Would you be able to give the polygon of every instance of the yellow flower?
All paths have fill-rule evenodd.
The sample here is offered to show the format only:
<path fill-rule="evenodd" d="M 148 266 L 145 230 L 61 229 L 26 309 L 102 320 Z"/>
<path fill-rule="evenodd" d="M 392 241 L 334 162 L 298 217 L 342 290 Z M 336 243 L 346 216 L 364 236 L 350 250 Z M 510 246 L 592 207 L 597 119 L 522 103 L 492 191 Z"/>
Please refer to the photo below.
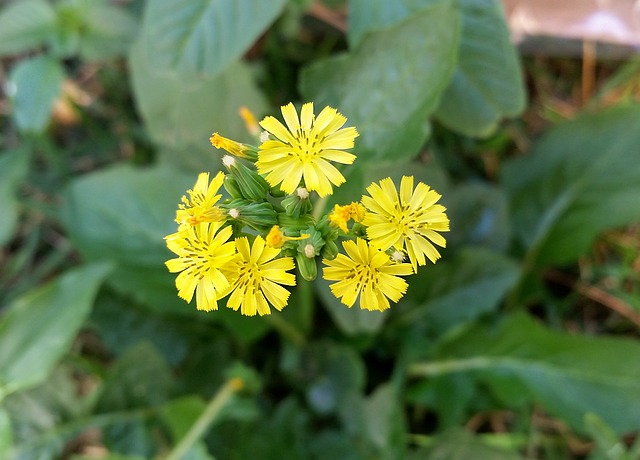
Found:
<path fill-rule="evenodd" d="M 257 312 L 260 316 L 272 313 L 268 304 L 272 305 L 278 310 L 282 310 L 287 304 L 290 292 L 280 284 L 295 286 L 295 275 L 285 272 L 294 268 L 294 263 L 291 257 L 274 258 L 280 253 L 279 249 L 267 247 L 264 240 L 261 236 L 257 236 L 250 249 L 247 237 L 240 237 L 235 240 L 237 250 L 239 255 L 234 264 L 233 291 L 227 302 L 227 306 L 237 311 L 240 307 L 241 313 L 248 316 L 254 316 Z"/>
<path fill-rule="evenodd" d="M 342 242 L 347 255 L 339 254 L 332 260 L 323 259 L 323 263 L 328 266 L 323 269 L 323 277 L 328 280 L 339 281 L 330 286 L 332 292 L 344 304 L 351 308 L 360 295 L 360 309 L 384 311 L 390 307 L 388 299 L 396 302 L 403 296 L 407 289 L 407 282 L 398 276 L 408 275 L 413 272 L 410 264 L 392 262 L 387 254 L 370 245 L 363 239 L 358 238 L 357 243 L 351 240 Z"/>
<path fill-rule="evenodd" d="M 224 220 L 224 214 L 222 210 L 215 205 L 222 196 L 218 191 L 222 185 L 224 180 L 224 172 L 219 172 L 209 184 L 209 173 L 200 173 L 193 189 L 187 191 L 188 196 L 183 196 L 179 208 L 176 213 L 176 221 L 181 227 L 197 225 L 202 222 L 218 222 Z"/>
<path fill-rule="evenodd" d="M 215 132 L 211 135 L 210 142 L 215 148 L 222 149 L 235 156 L 239 158 L 244 158 L 249 159 L 254 162 L 255 158 L 255 152 L 251 152 L 251 148 L 246 145 L 224 137 Z"/>
<path fill-rule="evenodd" d="M 341 229 L 346 233 L 348 232 L 347 222 L 352 219 L 357 222 L 362 222 L 366 212 L 365 208 L 360 203 L 352 202 L 351 204 L 342 206 L 336 204 L 331 212 L 328 216 L 329 221 L 332 225 Z"/>
<path fill-rule="evenodd" d="M 342 151 L 354 147 L 354 139 L 359 135 L 354 127 L 342 128 L 347 119 L 331 107 L 326 107 L 315 117 L 313 113 L 313 103 L 307 103 L 302 106 L 299 120 L 295 107 L 291 103 L 281 108 L 286 127 L 274 117 L 265 117 L 259 124 L 277 139 L 267 139 L 261 144 L 256 165 L 260 174 L 266 175 L 266 179 L 273 188 L 279 184 L 284 192 L 291 194 L 298 188 L 303 178 L 306 190 L 315 191 L 322 197 L 333 193 L 333 185 L 338 186 L 345 182 L 345 178 L 329 161 L 350 165 L 355 159 L 355 155 Z"/>
<path fill-rule="evenodd" d="M 245 124 L 247 130 L 251 135 L 256 136 L 260 133 L 260 128 L 254 114 L 249 108 L 245 106 L 241 106 L 239 109 L 239 114 L 243 120 Z"/>
<path fill-rule="evenodd" d="M 274 225 L 267 234 L 265 238 L 267 246 L 278 249 L 282 247 L 287 241 L 296 241 L 306 239 L 311 235 L 306 234 L 302 234 L 297 237 L 290 237 L 285 235 L 282 231 L 278 225 Z"/>
<path fill-rule="evenodd" d="M 192 300 L 195 291 L 197 309 L 206 311 L 217 310 L 217 300 L 230 293 L 231 285 L 226 269 L 236 257 L 235 242 L 227 242 L 232 234 L 232 228 L 228 226 L 221 229 L 223 222 L 203 222 L 193 226 L 188 226 L 177 232 L 166 237 L 167 247 L 179 257 L 166 261 L 169 271 L 173 273 L 180 272 L 176 279 L 176 286 L 178 290 L 178 296 L 188 302 Z"/>
<path fill-rule="evenodd" d="M 362 196 L 362 202 L 368 211 L 362 223 L 367 227 L 366 233 L 370 243 L 384 251 L 392 247 L 401 250 L 406 250 L 414 270 L 417 271 L 417 266 L 426 264 L 425 256 L 434 263 L 441 256 L 433 244 L 446 248 L 446 241 L 438 232 L 449 231 L 449 220 L 445 213 L 446 207 L 436 203 L 442 196 L 420 181 L 414 191 L 413 185 L 414 181 L 413 176 L 404 176 L 401 181 L 399 197 L 394 183 L 390 178 L 382 179 L 379 184 L 373 183 L 366 189 L 371 196 Z"/>

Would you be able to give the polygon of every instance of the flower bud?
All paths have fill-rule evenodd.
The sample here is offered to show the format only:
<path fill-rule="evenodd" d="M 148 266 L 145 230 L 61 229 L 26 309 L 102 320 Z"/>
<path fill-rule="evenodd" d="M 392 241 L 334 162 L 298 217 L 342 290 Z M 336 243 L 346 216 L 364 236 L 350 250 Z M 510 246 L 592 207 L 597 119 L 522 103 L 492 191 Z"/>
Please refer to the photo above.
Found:
<path fill-rule="evenodd" d="M 309 198 L 309 194 L 306 189 L 301 187 L 297 189 L 297 191 L 283 199 L 281 204 L 284 208 L 287 215 L 297 218 L 311 212 L 312 208 L 311 200 Z"/>
<path fill-rule="evenodd" d="M 240 143 L 224 137 L 220 135 L 216 132 L 211 135 L 210 140 L 211 144 L 218 149 L 222 149 L 239 158 L 244 158 L 254 162 L 257 160 L 257 149 L 254 147 L 246 144 Z"/>
<path fill-rule="evenodd" d="M 229 194 L 233 198 L 241 199 L 244 198 L 235 178 L 230 175 L 225 175 L 223 185 L 225 189 Z"/>
<path fill-rule="evenodd" d="M 273 226 L 277 224 L 277 214 L 270 203 L 266 202 L 257 203 L 239 199 L 235 199 L 220 206 L 227 210 L 229 217 L 254 229 L 260 232 L 268 232 Z"/>
<path fill-rule="evenodd" d="M 325 244 L 322 249 L 321 254 L 321 255 L 324 259 L 331 260 L 335 259 L 339 251 L 338 252 L 338 247 L 334 240 L 329 240 L 331 241 L 326 241 Z"/>
<path fill-rule="evenodd" d="M 296 256 L 296 262 L 300 273 L 303 278 L 308 281 L 312 281 L 316 278 L 317 274 L 317 269 L 316 258 L 314 257 L 309 258 L 304 254 L 299 252 Z"/>
<path fill-rule="evenodd" d="M 235 179 L 239 189 L 244 198 L 253 201 L 265 200 L 270 188 L 265 179 L 254 170 L 249 168 L 240 160 L 227 155 L 223 158 L 223 164 L 228 170 L 230 175 Z"/>

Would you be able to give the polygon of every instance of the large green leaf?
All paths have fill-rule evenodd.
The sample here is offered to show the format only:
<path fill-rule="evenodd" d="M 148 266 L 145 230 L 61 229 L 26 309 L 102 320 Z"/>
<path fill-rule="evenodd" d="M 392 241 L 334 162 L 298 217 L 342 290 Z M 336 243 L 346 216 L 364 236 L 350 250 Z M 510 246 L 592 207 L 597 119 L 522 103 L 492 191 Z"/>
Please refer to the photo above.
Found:
<path fill-rule="evenodd" d="M 262 0 L 148 0 L 143 26 L 145 49 L 151 64 L 160 71 L 171 70 L 186 74 L 214 75 L 224 69 L 233 61 L 239 58 L 280 13 L 286 2 L 285 0 L 273 0 L 266 2 Z"/>
<path fill-rule="evenodd" d="M 177 297 L 174 285 L 175 275 L 170 274 L 163 263 L 173 255 L 166 248 L 163 237 L 176 231 L 175 212 L 180 198 L 195 182 L 196 177 L 180 173 L 168 167 L 158 166 L 147 169 L 138 169 L 128 166 L 118 166 L 81 177 L 73 181 L 65 194 L 62 217 L 68 233 L 75 245 L 88 260 L 107 260 L 115 262 L 117 266 L 108 280 L 118 290 L 131 296 L 141 303 L 157 310 L 166 311 L 189 312 L 193 309 Z"/>
<path fill-rule="evenodd" d="M 128 51 L 138 29 L 135 19 L 122 7 L 114 6 L 110 0 L 92 0 L 84 3 L 81 13 L 82 27 L 82 34 L 80 42 L 80 57 L 89 60 L 103 59 L 123 55 Z"/>
<path fill-rule="evenodd" d="M 57 279 L 24 295 L 9 306 L 5 314 L 0 320 L 0 398 L 18 390 L 35 385 L 47 378 L 58 361 L 67 351 L 78 331 L 90 313 L 97 290 L 108 272 L 108 267 L 102 264 L 88 266 L 68 272 Z"/>
<path fill-rule="evenodd" d="M 266 112 L 266 103 L 255 83 L 248 67 L 240 61 L 228 66 L 224 72 L 215 76 L 190 76 L 176 71 L 158 72 L 150 62 L 144 51 L 143 42 L 138 42 L 133 48 L 129 60 L 131 68 L 133 89 L 137 106 L 154 141 L 159 144 L 167 160 L 196 172 L 217 169 L 220 163 L 221 154 L 209 144 L 209 138 L 212 132 L 219 131 L 223 136 L 246 142 L 256 143 L 258 141 L 249 137 L 244 123 L 238 114 L 240 106 L 246 106 L 258 116 Z"/>
<path fill-rule="evenodd" d="M 56 59 L 46 56 L 40 56 L 20 61 L 11 72 L 9 80 L 9 88 L 8 92 L 13 104 L 13 116 L 20 130 L 26 132 L 42 132 L 47 126 L 54 103 L 59 94 L 64 77 L 64 73 L 60 64 Z"/>
<path fill-rule="evenodd" d="M 353 52 L 320 61 L 304 70 L 301 77 L 301 91 L 306 99 L 315 101 L 319 108 L 328 105 L 335 107 L 349 119 L 349 124 L 356 126 L 360 133 L 356 143 L 356 152 L 362 161 L 396 160 L 415 156 L 429 135 L 428 117 L 436 109 L 442 92 L 449 82 L 455 66 L 459 37 L 459 18 L 453 1 L 448 0 L 435 1 L 419 13 L 385 30 L 369 34 Z"/>
<path fill-rule="evenodd" d="M 482 441 L 479 437 L 460 429 L 454 430 L 450 430 L 438 436 L 434 440 L 434 444 L 428 448 L 416 452 L 409 458 L 413 460 L 517 460 L 522 458 L 518 453 L 492 446 Z"/>
<path fill-rule="evenodd" d="M 55 26 L 55 12 L 47 0 L 21 0 L 15 1 L 4 8 L 0 13 L 0 55 L 16 54 L 44 44 L 45 40 L 52 34 Z"/>
<path fill-rule="evenodd" d="M 631 105 L 592 115 L 587 115 L 553 128 L 542 140 L 537 143 L 530 154 L 507 163 L 503 169 L 502 179 L 510 196 L 510 205 L 516 234 L 528 251 L 527 260 L 530 267 L 571 262 L 586 251 L 598 233 L 609 228 L 640 221 L 640 149 L 640 130 L 632 128 L 640 124 L 640 105 Z"/>
<path fill-rule="evenodd" d="M 476 319 L 483 314 L 496 310 L 500 302 L 516 281 L 519 272 L 517 264 L 503 255 L 482 248 L 468 248 L 438 262 L 435 266 L 426 268 L 408 280 L 410 284 L 409 295 L 418 305 L 405 312 L 396 319 L 402 323 L 413 324 L 423 320 L 427 329 L 441 335 L 451 328 Z"/>
<path fill-rule="evenodd" d="M 19 184 L 27 175 L 30 156 L 29 150 L 25 148 L 18 148 L 14 150 L 4 152 L 0 157 L 0 209 L 2 209 L 2 219 L 0 219 L 0 246 L 6 244 L 12 237 L 18 222 L 19 212 L 19 203 L 17 191 Z"/>
<path fill-rule="evenodd" d="M 510 399 L 509 393 L 518 398 L 525 397 L 540 404 L 551 414 L 565 420 L 576 430 L 584 431 L 584 416 L 592 411 L 619 434 L 640 429 L 640 343 L 628 339 L 575 336 L 548 330 L 524 314 L 516 314 L 493 326 L 479 324 L 439 346 L 433 362 L 412 365 L 410 372 L 416 375 L 431 376 L 462 372 L 491 388 L 499 399 Z"/>
<path fill-rule="evenodd" d="M 504 19 L 501 4 L 496 0 L 460 0 L 458 4 L 463 16 L 463 25 L 458 68 L 454 74 L 451 84 L 444 93 L 435 116 L 442 123 L 451 129 L 469 136 L 486 136 L 493 132 L 501 118 L 517 116 L 525 107 L 525 94 L 522 75 L 516 50 L 510 39 L 509 31 Z"/>
<path fill-rule="evenodd" d="M 353 48 L 357 47 L 364 38 L 366 34 L 393 26 L 401 22 L 410 16 L 420 12 L 420 10 L 439 0 L 349 0 L 349 21 L 348 38 L 350 46 Z"/>

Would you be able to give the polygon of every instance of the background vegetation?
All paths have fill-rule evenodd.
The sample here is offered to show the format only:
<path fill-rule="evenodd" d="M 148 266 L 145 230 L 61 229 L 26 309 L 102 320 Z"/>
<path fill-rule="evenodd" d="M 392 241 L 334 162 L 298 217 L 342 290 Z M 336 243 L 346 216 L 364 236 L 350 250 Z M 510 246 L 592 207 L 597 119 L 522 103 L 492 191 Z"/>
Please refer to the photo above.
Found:
<path fill-rule="evenodd" d="M 0 459 L 86 458 L 293 459 L 640 459 L 640 271 L 640 85 L 638 61 L 583 63 L 571 58 L 518 57 L 496 0 L 356 0 L 342 1 L 270 0 L 22 0 L 0 3 L 0 76 L 4 80 L 0 121 Z M 347 309 L 331 296 L 324 281 L 298 285 L 286 310 L 264 318 L 247 318 L 225 308 L 207 315 L 180 300 L 163 262 L 171 257 L 161 238 L 173 231 L 176 203 L 201 171 L 218 171 L 220 154 L 207 143 L 213 130 L 240 141 L 251 141 L 237 109 L 245 105 L 260 117 L 291 101 L 336 106 L 359 131 L 356 165 L 343 170 L 348 179 L 327 205 L 357 200 L 369 182 L 410 172 L 442 193 L 453 227 L 442 260 L 411 278 L 408 295 L 387 313 Z M 595 78 L 595 93 L 581 86 L 582 71 Z M 246 381 L 242 392 L 228 391 L 233 375 Z"/>

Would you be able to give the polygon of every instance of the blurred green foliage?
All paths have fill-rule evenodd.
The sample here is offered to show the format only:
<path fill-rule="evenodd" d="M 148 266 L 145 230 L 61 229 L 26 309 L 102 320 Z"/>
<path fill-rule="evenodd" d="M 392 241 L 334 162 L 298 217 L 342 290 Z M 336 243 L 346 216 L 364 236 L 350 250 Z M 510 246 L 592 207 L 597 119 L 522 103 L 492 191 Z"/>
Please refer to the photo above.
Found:
<path fill-rule="evenodd" d="M 554 112 L 547 101 L 535 100 L 548 84 L 537 63 L 523 69 L 497 0 L 359 0 L 322 2 L 242 0 L 18 0 L 0 3 L 0 76 L 4 77 L 0 122 L 0 459 L 145 459 L 461 459 L 574 458 L 629 460 L 640 457 L 640 380 L 640 278 L 638 264 L 640 208 L 640 106 L 634 100 L 638 64 L 623 66 L 603 87 L 619 96 L 605 108 L 603 92 L 570 120 L 534 126 L 530 118 Z M 179 299 L 163 261 L 170 257 L 162 238 L 173 230 L 176 204 L 200 171 L 218 171 L 220 155 L 207 142 L 213 130 L 240 141 L 250 139 L 237 110 L 244 105 L 261 118 L 289 100 L 335 106 L 361 134 L 354 150 L 359 160 L 343 171 L 348 180 L 324 206 L 358 200 L 369 182 L 410 173 L 441 192 L 453 227 L 442 260 L 411 278 L 407 296 L 385 313 L 348 309 L 331 296 L 326 281 L 299 282 L 286 309 L 269 317 L 247 318 L 227 309 L 205 314 Z M 524 77 L 530 78 L 537 92 L 526 90 Z M 569 85 L 578 79 L 564 74 Z"/>

